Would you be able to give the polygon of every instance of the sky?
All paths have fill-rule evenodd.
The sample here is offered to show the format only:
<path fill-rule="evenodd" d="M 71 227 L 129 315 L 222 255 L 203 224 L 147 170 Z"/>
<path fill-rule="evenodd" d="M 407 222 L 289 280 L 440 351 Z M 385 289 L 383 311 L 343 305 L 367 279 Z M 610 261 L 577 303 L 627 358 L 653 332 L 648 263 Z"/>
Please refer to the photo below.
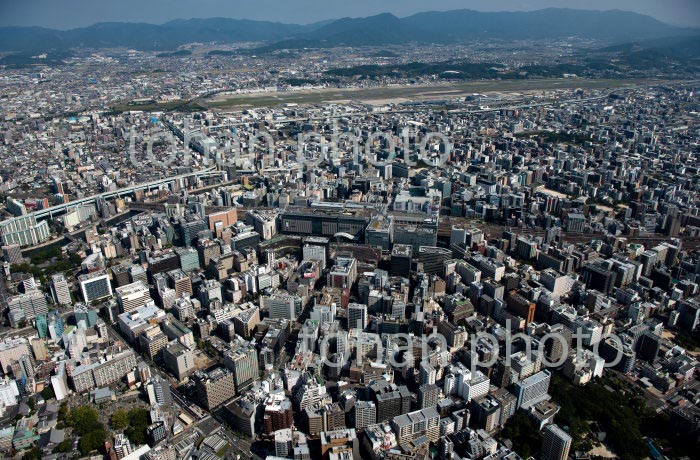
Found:
<path fill-rule="evenodd" d="M 122 22 L 144 22 L 157 24 L 180 18 L 226 17 L 303 24 L 344 17 L 363 17 L 386 12 L 392 13 L 400 17 L 424 11 L 467 8 L 482 11 L 523 11 L 554 7 L 602 10 L 617 9 L 642 13 L 674 25 L 700 27 L 700 0 L 0 0 L 0 26 L 38 26 L 62 29 L 86 26 L 99 22 L 117 21 Z"/>

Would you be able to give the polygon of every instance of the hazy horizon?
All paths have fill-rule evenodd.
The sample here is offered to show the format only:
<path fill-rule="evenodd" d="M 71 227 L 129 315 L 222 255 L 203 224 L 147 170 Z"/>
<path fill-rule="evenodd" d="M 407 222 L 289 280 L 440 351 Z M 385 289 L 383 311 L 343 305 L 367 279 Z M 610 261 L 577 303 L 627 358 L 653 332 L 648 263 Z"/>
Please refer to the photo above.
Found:
<path fill-rule="evenodd" d="M 460 9 L 471 9 L 481 11 L 529 11 L 552 7 L 594 10 L 623 10 L 648 15 L 666 23 L 688 27 L 700 27 L 700 0 L 670 0 L 662 2 L 654 0 L 590 0 L 584 4 L 568 0 L 497 0 L 493 1 L 475 0 L 434 0 L 430 2 L 419 0 L 389 0 L 380 2 L 365 0 L 358 0 L 352 3 L 335 0 L 298 0 L 293 2 L 278 0 L 260 0 L 254 3 L 234 0 L 150 0 L 146 2 L 134 0 L 123 0 L 118 3 L 110 0 L 30 0 L 23 2 L 12 0 L 0 0 L 0 26 L 34 26 L 64 29 L 87 26 L 101 22 L 139 22 L 159 24 L 176 19 L 222 17 L 303 24 L 345 17 L 362 17 L 385 13 L 391 13 L 401 17 L 425 11 L 442 11 Z"/>

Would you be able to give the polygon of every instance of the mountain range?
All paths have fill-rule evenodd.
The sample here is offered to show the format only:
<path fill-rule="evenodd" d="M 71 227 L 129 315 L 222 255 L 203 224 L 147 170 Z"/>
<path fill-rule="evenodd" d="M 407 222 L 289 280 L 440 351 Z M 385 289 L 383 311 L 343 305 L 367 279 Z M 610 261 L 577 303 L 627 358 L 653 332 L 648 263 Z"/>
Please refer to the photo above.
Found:
<path fill-rule="evenodd" d="M 700 30 L 672 26 L 645 15 L 617 10 L 601 11 L 551 8 L 528 12 L 481 12 L 470 10 L 458 10 L 443 12 L 425 12 L 402 18 L 387 13 L 364 18 L 345 18 L 306 25 L 301 25 L 239 19 L 220 18 L 175 20 L 159 25 L 140 23 L 99 23 L 91 26 L 67 30 L 59 30 L 37 27 L 0 27 L 0 51 L 31 51 L 64 50 L 81 47 L 98 48 L 124 47 L 142 50 L 172 50 L 182 45 L 195 42 L 210 43 L 263 42 L 267 43 L 260 51 L 289 48 L 349 46 L 375 46 L 412 43 L 452 43 L 484 39 L 553 39 L 575 37 L 605 40 L 612 44 L 674 36 L 700 35 Z"/>

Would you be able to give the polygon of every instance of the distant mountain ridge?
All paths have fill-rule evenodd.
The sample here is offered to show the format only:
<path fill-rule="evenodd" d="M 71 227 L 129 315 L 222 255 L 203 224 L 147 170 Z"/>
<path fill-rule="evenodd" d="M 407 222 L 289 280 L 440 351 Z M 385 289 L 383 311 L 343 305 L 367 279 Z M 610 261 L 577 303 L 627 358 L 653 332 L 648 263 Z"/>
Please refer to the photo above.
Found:
<path fill-rule="evenodd" d="M 141 23 L 123 23 L 109 22 L 63 31 L 37 27 L 0 27 L 0 51 L 39 51 L 51 49 L 127 47 L 142 50 L 172 50 L 187 43 L 202 42 L 229 43 L 259 41 L 269 43 L 263 50 L 290 48 L 348 46 L 375 46 L 411 43 L 447 43 L 483 39 L 555 39 L 575 36 L 616 42 L 642 40 L 673 36 L 700 34 L 700 30 L 675 27 L 645 15 L 617 10 L 599 11 L 549 8 L 530 12 L 481 12 L 470 10 L 458 10 L 443 12 L 425 12 L 402 18 L 386 13 L 363 18 L 345 18 L 308 25 L 301 25 L 241 19 L 219 18 L 174 20 L 161 25 Z"/>

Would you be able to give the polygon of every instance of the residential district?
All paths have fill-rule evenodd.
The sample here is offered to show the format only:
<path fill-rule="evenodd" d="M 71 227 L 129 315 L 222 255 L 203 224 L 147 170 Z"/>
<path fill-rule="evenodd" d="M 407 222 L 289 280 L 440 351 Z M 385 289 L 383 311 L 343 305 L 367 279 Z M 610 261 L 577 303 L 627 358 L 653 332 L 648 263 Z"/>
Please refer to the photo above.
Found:
<path fill-rule="evenodd" d="M 119 93 L 150 97 L 157 91 L 146 79 L 132 88 L 110 87 L 109 76 L 57 90 L 61 69 L 9 71 L 3 74 L 2 167 L 2 327 L 0 346 L 0 452 L 8 458 L 202 459 L 460 460 L 695 458 L 700 426 L 699 337 L 700 311 L 699 110 L 698 84 L 691 82 L 652 82 L 608 88 L 579 86 L 402 100 L 291 103 L 270 107 L 168 111 L 158 107 L 105 110 Z M 180 86 L 210 90 L 195 68 L 163 86 L 159 100 Z M 76 114 L 55 113 L 54 107 L 75 108 Z M 109 58 L 93 55 L 89 58 L 109 66 Z"/>

